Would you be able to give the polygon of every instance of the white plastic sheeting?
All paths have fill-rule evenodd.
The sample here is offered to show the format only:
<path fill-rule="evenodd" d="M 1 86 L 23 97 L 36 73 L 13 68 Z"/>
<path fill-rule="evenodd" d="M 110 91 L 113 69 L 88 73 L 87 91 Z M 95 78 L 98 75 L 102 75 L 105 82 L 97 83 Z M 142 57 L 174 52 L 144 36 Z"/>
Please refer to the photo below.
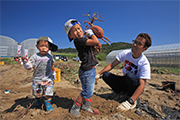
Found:
<path fill-rule="evenodd" d="M 0 35 L 0 56 L 15 56 L 17 53 L 17 44 L 18 44 L 15 40 L 11 38 L 6 36 Z"/>
<path fill-rule="evenodd" d="M 180 43 L 175 43 L 177 44 L 169 44 L 167 45 L 153 46 L 150 47 L 145 51 L 142 53 L 145 54 L 149 61 L 151 65 L 156 66 L 173 66 L 180 67 Z M 108 64 L 112 62 L 116 59 L 116 55 L 117 55 L 124 50 L 126 50 L 124 49 L 122 50 L 115 50 L 109 53 L 106 57 L 106 61 Z"/>
<path fill-rule="evenodd" d="M 38 52 L 38 48 L 37 50 L 36 45 L 38 39 L 36 38 L 29 38 L 31 39 L 27 39 L 22 42 L 21 43 L 22 46 L 21 51 L 21 55 L 24 56 L 25 56 L 25 51 L 23 50 L 28 49 L 28 56 L 32 56 L 33 54 Z"/>
<path fill-rule="evenodd" d="M 16 56 L 17 54 L 17 48 L 18 44 L 15 40 L 11 38 L 6 36 L 0 35 L 0 56 L 3 57 L 7 57 Z M 20 43 L 19 44 L 21 45 L 21 49 L 20 50 L 21 52 L 20 56 L 24 56 L 25 54 L 25 49 L 29 50 L 28 51 L 28 55 L 29 57 L 35 53 L 39 52 L 38 51 L 36 47 L 36 43 L 38 39 L 36 38 L 29 38 L 31 39 L 27 39 Z"/>

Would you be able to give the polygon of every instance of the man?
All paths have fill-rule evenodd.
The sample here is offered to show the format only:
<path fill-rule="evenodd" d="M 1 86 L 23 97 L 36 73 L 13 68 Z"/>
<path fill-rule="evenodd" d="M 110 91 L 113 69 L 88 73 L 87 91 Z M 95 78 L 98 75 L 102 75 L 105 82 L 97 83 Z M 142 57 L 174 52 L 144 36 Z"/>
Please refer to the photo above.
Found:
<path fill-rule="evenodd" d="M 98 80 L 102 74 L 102 79 L 112 88 L 114 92 L 118 94 L 119 93 L 125 92 L 128 96 L 128 100 L 127 98 L 126 101 L 120 104 L 121 105 L 117 108 L 125 111 L 132 109 L 136 106 L 136 100 L 141 94 L 143 92 L 146 81 L 150 79 L 150 75 L 151 69 L 150 71 L 150 66 L 149 62 L 144 54 L 142 53 L 150 47 L 152 43 L 151 37 L 149 34 L 145 33 L 140 33 L 133 42 L 131 50 L 126 50 L 120 53 L 116 56 L 116 60 L 111 63 L 108 65 L 96 75 L 96 80 Z M 107 72 L 109 71 L 122 62 L 124 62 L 123 75 L 123 76 L 114 75 L 114 74 Z"/>

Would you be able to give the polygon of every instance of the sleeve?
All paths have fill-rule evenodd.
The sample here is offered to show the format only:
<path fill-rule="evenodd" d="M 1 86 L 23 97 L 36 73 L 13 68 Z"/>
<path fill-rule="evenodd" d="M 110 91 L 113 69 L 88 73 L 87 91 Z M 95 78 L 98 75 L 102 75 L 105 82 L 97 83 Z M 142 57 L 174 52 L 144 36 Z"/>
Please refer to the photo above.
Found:
<path fill-rule="evenodd" d="M 149 79 L 150 81 L 150 74 L 151 72 L 150 65 L 147 61 L 145 64 L 141 66 L 140 73 L 140 77 L 138 78 L 145 79 Z"/>
<path fill-rule="evenodd" d="M 116 57 L 116 58 L 119 62 L 123 62 L 124 61 L 125 51 L 123 51 L 119 53 Z"/>
<path fill-rule="evenodd" d="M 86 43 L 87 39 L 85 38 L 78 38 L 74 40 L 74 44 L 78 46 L 81 46 L 86 47 Z"/>

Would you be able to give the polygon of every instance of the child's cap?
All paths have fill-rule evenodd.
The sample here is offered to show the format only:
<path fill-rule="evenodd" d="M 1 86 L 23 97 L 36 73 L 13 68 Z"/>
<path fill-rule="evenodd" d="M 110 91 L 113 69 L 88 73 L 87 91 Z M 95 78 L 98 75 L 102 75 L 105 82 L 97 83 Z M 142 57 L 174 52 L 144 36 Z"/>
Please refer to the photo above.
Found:
<path fill-rule="evenodd" d="M 79 24 L 80 26 L 80 23 L 75 19 L 70 19 L 65 23 L 64 28 L 64 29 L 67 35 L 68 35 L 70 30 L 74 25 Z M 72 39 L 68 37 L 70 42 L 73 40 L 74 39 Z"/>
<path fill-rule="evenodd" d="M 48 41 L 48 42 L 50 45 L 50 49 L 48 50 L 55 51 L 58 49 L 57 45 L 53 44 L 52 40 L 48 37 L 45 37 L 44 36 L 40 37 L 37 41 L 37 42 L 41 40 Z"/>

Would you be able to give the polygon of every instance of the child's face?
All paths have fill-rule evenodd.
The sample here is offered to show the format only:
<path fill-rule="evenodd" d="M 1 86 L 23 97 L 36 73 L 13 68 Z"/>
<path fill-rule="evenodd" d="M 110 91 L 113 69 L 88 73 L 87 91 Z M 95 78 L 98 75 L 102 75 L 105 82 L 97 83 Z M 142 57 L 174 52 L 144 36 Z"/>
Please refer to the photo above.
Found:
<path fill-rule="evenodd" d="M 71 38 L 75 39 L 79 37 L 83 37 L 83 31 L 80 25 L 78 24 L 75 25 L 71 28 L 68 36 Z"/>
<path fill-rule="evenodd" d="M 49 45 L 48 41 L 39 41 L 38 45 L 36 45 L 37 49 L 38 49 L 40 54 L 42 55 L 46 55 L 49 50 Z"/>

